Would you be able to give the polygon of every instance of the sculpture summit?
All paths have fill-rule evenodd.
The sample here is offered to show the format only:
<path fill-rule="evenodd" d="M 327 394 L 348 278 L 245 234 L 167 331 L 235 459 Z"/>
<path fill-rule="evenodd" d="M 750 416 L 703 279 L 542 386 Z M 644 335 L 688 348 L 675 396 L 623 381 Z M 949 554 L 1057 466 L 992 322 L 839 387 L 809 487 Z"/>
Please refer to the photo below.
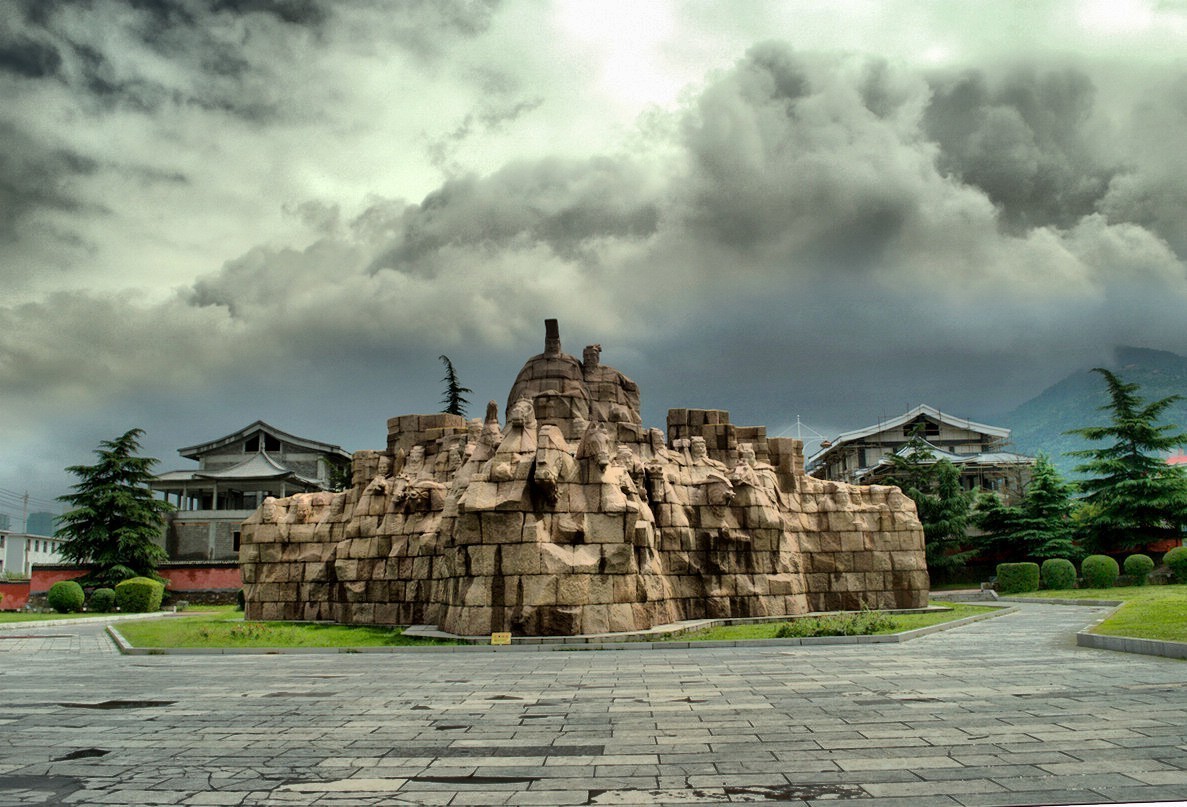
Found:
<path fill-rule="evenodd" d="M 639 388 L 621 372 L 600 363 L 600 345 L 586 347 L 581 360 L 562 352 L 556 320 L 547 320 L 544 352 L 528 360 L 512 385 L 502 427 L 493 401 L 482 420 L 444 414 L 399 416 L 388 421 L 387 449 L 355 452 L 350 490 L 270 499 L 243 525 L 240 557 L 248 618 L 387 624 L 433 624 L 455 634 L 568 635 L 631 631 L 693 618 L 792 615 L 811 611 L 924 607 L 929 589 L 923 535 L 913 502 L 892 486 L 857 487 L 805 476 L 799 440 L 767 437 L 763 427 L 734 426 L 725 410 L 669 409 L 666 433 L 642 427 Z"/>

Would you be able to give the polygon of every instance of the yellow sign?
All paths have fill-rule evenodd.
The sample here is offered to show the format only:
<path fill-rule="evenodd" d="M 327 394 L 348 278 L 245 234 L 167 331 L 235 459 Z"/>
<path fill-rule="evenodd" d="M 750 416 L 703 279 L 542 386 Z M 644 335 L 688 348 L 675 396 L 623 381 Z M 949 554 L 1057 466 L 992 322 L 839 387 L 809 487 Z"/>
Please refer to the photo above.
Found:
<path fill-rule="evenodd" d="M 493 632 L 491 635 L 490 645 L 511 645 L 511 632 Z"/>

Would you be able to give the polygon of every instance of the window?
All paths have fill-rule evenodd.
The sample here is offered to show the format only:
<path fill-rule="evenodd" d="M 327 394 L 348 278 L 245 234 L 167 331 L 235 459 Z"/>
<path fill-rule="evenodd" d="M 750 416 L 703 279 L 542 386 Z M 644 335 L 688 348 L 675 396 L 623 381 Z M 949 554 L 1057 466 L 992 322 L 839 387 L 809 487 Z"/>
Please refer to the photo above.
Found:
<path fill-rule="evenodd" d="M 259 451 L 259 435 L 257 434 L 245 441 L 244 448 L 244 453 L 254 453 Z"/>
<path fill-rule="evenodd" d="M 241 532 L 237 530 L 232 532 L 232 547 L 233 551 L 237 552 L 240 550 L 241 536 Z"/>
<path fill-rule="evenodd" d="M 279 452 L 281 449 L 281 445 L 279 439 L 269 434 L 265 434 L 264 437 L 265 451 L 270 452 Z"/>
<path fill-rule="evenodd" d="M 938 437 L 940 433 L 940 424 L 924 417 L 920 417 L 903 426 L 903 436 L 908 437 L 913 436 L 916 432 L 925 437 Z"/>

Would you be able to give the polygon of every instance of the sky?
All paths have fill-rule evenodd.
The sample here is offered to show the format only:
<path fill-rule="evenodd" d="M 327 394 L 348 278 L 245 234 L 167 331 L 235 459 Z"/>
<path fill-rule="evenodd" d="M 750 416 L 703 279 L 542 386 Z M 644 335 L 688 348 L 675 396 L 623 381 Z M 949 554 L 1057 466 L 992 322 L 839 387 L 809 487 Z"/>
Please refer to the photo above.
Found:
<path fill-rule="evenodd" d="M 450 356 L 478 416 L 487 400 L 503 401 L 520 365 L 543 348 L 544 319 L 557 317 L 566 352 L 601 343 L 602 360 L 640 383 L 646 424 L 663 426 L 668 407 L 726 408 L 735 424 L 765 424 L 770 434 L 834 435 L 925 404 L 990 422 L 1071 372 L 1107 362 L 1118 344 L 1187 353 L 1187 158 L 1187 3 L 1128 0 L 975 3 L 833 0 L 640 2 L 227 0 L 6 0 L 0 13 L 0 513 L 53 508 L 98 444 L 137 426 L 160 471 L 193 466 L 175 452 L 263 419 L 280 429 L 352 450 L 384 447 L 387 417 L 441 409 L 441 354 Z"/>

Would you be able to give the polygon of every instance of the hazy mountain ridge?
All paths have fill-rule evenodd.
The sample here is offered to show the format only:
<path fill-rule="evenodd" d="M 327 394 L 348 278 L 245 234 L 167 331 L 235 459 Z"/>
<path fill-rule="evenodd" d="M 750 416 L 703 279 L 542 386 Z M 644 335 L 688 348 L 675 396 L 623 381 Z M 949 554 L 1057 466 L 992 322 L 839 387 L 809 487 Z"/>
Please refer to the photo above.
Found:
<path fill-rule="evenodd" d="M 1081 460 L 1067 456 L 1068 452 L 1103 445 L 1089 442 L 1078 436 L 1065 434 L 1068 430 L 1107 423 L 1109 415 L 1101 410 L 1109 401 L 1104 379 L 1089 369 L 1083 369 L 1066 377 L 994 422 L 1012 429 L 1013 450 L 1030 455 L 1045 452 L 1063 473 L 1069 474 Z M 1146 403 L 1173 395 L 1187 395 L 1187 358 L 1167 351 L 1130 347 L 1117 347 L 1113 362 L 1107 367 L 1127 383 L 1136 383 L 1141 387 L 1138 393 Z M 1187 399 L 1176 402 L 1169 407 L 1161 422 L 1177 425 L 1181 431 L 1187 432 Z"/>

